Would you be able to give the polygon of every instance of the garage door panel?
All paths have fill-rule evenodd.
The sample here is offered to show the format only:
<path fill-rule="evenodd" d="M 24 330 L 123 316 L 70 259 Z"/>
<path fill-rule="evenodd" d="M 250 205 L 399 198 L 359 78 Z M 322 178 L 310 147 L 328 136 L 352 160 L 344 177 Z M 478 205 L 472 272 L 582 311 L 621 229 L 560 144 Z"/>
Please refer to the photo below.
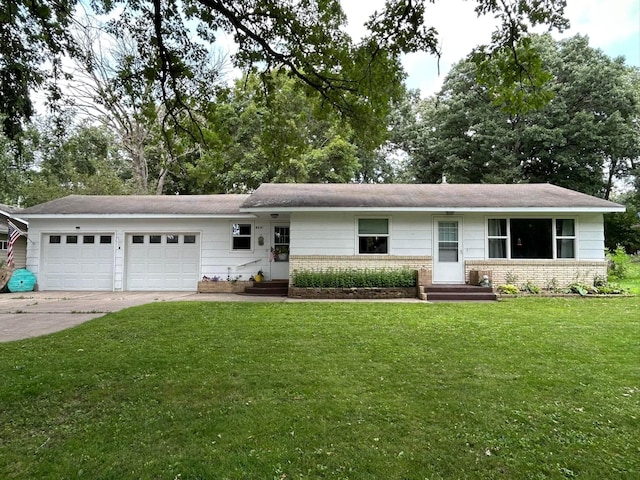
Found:
<path fill-rule="evenodd" d="M 49 290 L 113 290 L 113 278 L 114 248 L 112 243 L 97 243 L 91 244 L 73 243 L 72 237 L 77 237 L 76 232 L 51 235 L 47 234 L 43 235 L 42 272 L 39 281 L 44 289 Z M 51 243 L 51 237 L 59 237 L 59 243 Z M 102 234 L 106 237 L 111 238 L 111 234 Z M 78 242 L 83 240 L 79 237 Z"/>
<path fill-rule="evenodd" d="M 200 267 L 200 259 L 199 236 L 196 234 L 196 244 L 184 244 L 184 234 L 166 235 L 153 233 L 138 233 L 127 235 L 126 268 L 126 290 L 174 290 L 193 291 L 197 289 Z M 161 243 L 150 243 L 150 237 L 160 237 Z M 143 243 L 132 243 L 134 235 L 139 242 L 142 237 Z M 171 243 L 167 242 L 167 237 L 171 237 Z M 192 232 L 186 235 L 194 235 Z"/>

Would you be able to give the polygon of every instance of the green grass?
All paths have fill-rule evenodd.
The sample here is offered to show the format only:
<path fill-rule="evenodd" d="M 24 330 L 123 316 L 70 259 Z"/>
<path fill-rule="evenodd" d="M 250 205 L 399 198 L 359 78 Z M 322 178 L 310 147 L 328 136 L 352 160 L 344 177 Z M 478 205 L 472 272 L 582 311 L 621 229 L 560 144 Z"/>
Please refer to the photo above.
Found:
<path fill-rule="evenodd" d="M 179 479 L 295 479 L 299 478 L 372 479 L 635 479 L 640 477 L 640 297 L 556 299 L 524 298 L 488 304 L 298 303 L 157 303 L 112 314 L 67 331 L 37 339 L 0 344 L 0 470 L 4 478 Z"/>
<path fill-rule="evenodd" d="M 640 295 L 640 257 L 636 256 L 631 256 L 631 262 L 628 267 L 626 278 L 622 279 L 623 280 L 611 279 L 615 282 L 619 284 L 623 287 L 629 289 L 630 293 L 637 295 Z"/>

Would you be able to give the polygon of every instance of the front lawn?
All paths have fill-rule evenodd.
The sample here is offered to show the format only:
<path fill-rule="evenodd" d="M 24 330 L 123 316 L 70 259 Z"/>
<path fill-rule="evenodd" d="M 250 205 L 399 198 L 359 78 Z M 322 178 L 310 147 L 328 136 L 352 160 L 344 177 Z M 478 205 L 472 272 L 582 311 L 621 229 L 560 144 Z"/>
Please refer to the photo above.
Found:
<path fill-rule="evenodd" d="M 4 478 L 179 479 L 295 479 L 299 478 L 372 479 L 635 479 L 640 477 L 640 297 L 616 298 L 525 298 L 485 304 L 315 303 L 159 303 L 129 309 L 47 337 L 0 345 L 0 470 Z"/>

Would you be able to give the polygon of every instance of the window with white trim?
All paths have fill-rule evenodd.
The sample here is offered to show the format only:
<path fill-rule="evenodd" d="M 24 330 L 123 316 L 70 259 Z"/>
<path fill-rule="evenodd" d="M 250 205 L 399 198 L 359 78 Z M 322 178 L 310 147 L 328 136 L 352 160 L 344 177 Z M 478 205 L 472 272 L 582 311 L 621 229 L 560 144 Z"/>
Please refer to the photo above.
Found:
<path fill-rule="evenodd" d="M 576 258 L 576 237 L 575 220 L 570 218 L 489 218 L 487 222 L 487 258 L 534 259 L 571 259 Z"/>
<path fill-rule="evenodd" d="M 0 240 L 0 250 L 8 250 L 8 241 L 6 240 Z"/>
<path fill-rule="evenodd" d="M 508 252 L 507 247 L 508 243 L 507 220 L 505 219 L 488 219 L 488 258 L 507 258 Z"/>
<path fill-rule="evenodd" d="M 575 223 L 574 219 L 556 219 L 556 258 L 575 258 L 575 243 L 576 239 L 575 228 Z"/>
<path fill-rule="evenodd" d="M 243 224 L 237 223 L 232 225 L 232 250 L 252 250 L 252 224 Z"/>
<path fill-rule="evenodd" d="M 358 254 L 389 254 L 389 218 L 358 218 Z"/>

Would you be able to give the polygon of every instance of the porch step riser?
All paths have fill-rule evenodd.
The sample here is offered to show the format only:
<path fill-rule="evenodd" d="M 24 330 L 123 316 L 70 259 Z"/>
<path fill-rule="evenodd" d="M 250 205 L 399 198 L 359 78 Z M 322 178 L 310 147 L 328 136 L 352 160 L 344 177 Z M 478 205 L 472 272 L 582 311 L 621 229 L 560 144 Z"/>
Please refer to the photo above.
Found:
<path fill-rule="evenodd" d="M 461 293 L 427 293 L 426 297 L 427 301 L 496 301 L 498 297 L 494 294 L 475 294 L 471 293 L 467 294 Z"/>
<path fill-rule="evenodd" d="M 471 285 L 430 285 L 424 288 L 427 301 L 497 301 L 497 296 L 491 287 L 483 287 Z"/>
<path fill-rule="evenodd" d="M 250 287 L 245 287 L 244 294 L 248 295 L 263 296 L 288 296 L 288 292 L 289 282 L 286 280 L 276 280 L 274 281 L 256 282 Z"/>
<path fill-rule="evenodd" d="M 425 292 L 430 293 L 440 292 L 447 293 L 493 293 L 493 289 L 490 287 L 482 287 L 466 285 L 457 286 L 442 286 L 432 285 L 425 288 Z"/>

